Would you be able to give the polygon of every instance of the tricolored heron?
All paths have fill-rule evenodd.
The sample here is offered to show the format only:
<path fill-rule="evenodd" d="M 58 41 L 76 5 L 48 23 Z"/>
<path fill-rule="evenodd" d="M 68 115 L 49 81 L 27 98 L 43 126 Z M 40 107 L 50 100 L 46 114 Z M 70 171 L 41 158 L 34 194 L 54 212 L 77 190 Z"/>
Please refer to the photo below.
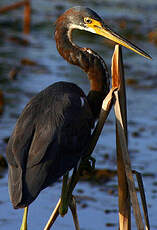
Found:
<path fill-rule="evenodd" d="M 100 35 L 120 44 L 151 60 L 150 56 L 133 44 L 111 30 L 95 12 L 88 8 L 78 6 L 68 10 L 56 20 L 55 38 L 58 51 L 62 57 L 72 64 L 77 65 L 87 73 L 90 84 L 90 90 L 87 96 L 84 93 L 78 86 L 72 83 L 64 82 L 59 82 L 49 86 L 31 99 L 24 109 L 17 122 L 8 144 L 7 149 L 7 157 L 9 165 L 9 191 L 11 200 L 14 208 L 23 208 L 29 206 L 32 201 L 37 197 L 41 190 L 45 188 L 57 180 L 68 171 L 75 167 L 80 159 L 86 154 L 86 147 L 91 135 L 91 130 L 96 119 L 98 118 L 102 102 L 109 90 L 109 78 L 106 66 L 102 58 L 97 53 L 90 49 L 78 47 L 72 40 L 72 31 L 75 29 L 83 30 Z"/>

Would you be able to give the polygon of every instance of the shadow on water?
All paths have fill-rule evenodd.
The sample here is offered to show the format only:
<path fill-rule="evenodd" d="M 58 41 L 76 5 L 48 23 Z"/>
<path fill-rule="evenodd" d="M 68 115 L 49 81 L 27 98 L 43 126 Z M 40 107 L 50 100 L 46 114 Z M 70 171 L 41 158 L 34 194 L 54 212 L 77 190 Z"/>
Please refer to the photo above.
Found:
<path fill-rule="evenodd" d="M 5 151 L 7 140 L 19 115 L 24 107 L 31 97 L 44 88 L 54 82 L 62 80 L 76 82 L 86 93 L 89 88 L 88 80 L 85 75 L 78 67 L 69 65 L 61 58 L 57 52 L 53 35 L 54 33 L 54 23 L 57 17 L 66 9 L 75 5 L 75 1 L 67 1 L 63 3 L 62 1 L 38 0 L 32 2 L 32 11 L 31 34 L 25 38 L 22 33 L 22 10 L 13 11 L 6 14 L 0 15 L 0 90 L 2 97 L 0 95 L 0 105 L 3 111 L 0 115 L 0 155 L 5 156 Z M 133 168 L 141 172 L 143 176 L 149 209 L 151 228 L 153 230 L 157 229 L 156 215 L 157 211 L 155 204 L 157 201 L 157 175 L 156 171 L 157 157 L 157 143 L 156 139 L 157 135 L 157 109 L 156 105 L 157 71 L 156 66 L 157 52 L 157 45 L 155 36 L 156 32 L 155 27 L 157 20 L 156 12 L 157 6 L 156 0 L 146 1 L 135 0 L 128 2 L 123 0 L 113 1 L 85 1 L 78 1 L 76 5 L 85 5 L 93 9 L 103 16 L 106 24 L 113 25 L 113 29 L 136 43 L 142 48 L 148 51 L 154 57 L 152 61 L 147 60 L 123 48 L 125 71 L 127 87 L 128 109 L 129 139 L 129 147 Z M 75 193 L 77 195 L 80 224 L 83 230 L 92 229 L 90 230 L 106 228 L 113 229 L 118 228 L 118 217 L 117 178 L 114 176 L 101 183 L 85 182 L 83 181 L 78 184 Z M 29 229 L 42 229 L 55 205 L 60 194 L 61 184 L 59 181 L 54 186 L 42 191 L 38 198 L 31 206 L 29 216 Z M 97 160 L 96 167 L 103 170 L 105 168 L 109 170 L 113 173 L 116 169 L 115 148 L 115 135 L 114 118 L 113 113 L 111 113 L 95 150 L 94 155 Z M 0 173 L 0 230 L 18 229 L 20 225 L 22 216 L 22 210 L 13 210 L 9 198 L 7 184 L 7 175 L 6 170 Z M 90 47 L 102 56 L 109 67 L 113 50 L 113 44 L 106 40 L 91 34 L 76 31 L 74 34 L 74 39 L 79 46 Z M 64 218 L 59 218 L 55 224 L 55 229 L 65 229 L 74 228 L 70 213 Z M 135 229 L 135 224 L 133 219 L 133 229 Z M 4 4 L 12 2 L 8 0 Z"/>

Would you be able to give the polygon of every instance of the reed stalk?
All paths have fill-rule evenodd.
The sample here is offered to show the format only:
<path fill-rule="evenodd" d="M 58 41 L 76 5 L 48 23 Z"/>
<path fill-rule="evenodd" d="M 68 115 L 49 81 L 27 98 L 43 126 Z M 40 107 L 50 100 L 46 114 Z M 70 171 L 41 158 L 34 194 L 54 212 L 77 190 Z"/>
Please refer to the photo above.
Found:
<path fill-rule="evenodd" d="M 0 14 L 5 13 L 9 11 L 18 9 L 19 8 L 24 7 L 24 17 L 23 30 L 24 34 L 29 34 L 30 30 L 31 14 L 31 7 L 30 0 L 23 0 L 25 1 L 20 1 L 9 5 L 4 7 L 0 8 Z"/>

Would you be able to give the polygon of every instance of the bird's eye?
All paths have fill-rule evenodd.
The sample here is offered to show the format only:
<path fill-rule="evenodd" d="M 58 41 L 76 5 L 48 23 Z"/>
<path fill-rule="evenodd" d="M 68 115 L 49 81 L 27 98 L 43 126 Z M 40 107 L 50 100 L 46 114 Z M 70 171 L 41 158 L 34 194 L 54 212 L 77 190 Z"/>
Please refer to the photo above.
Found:
<path fill-rule="evenodd" d="M 84 18 L 84 22 L 90 24 L 92 23 L 92 20 L 91 19 L 87 17 L 88 18 Z"/>

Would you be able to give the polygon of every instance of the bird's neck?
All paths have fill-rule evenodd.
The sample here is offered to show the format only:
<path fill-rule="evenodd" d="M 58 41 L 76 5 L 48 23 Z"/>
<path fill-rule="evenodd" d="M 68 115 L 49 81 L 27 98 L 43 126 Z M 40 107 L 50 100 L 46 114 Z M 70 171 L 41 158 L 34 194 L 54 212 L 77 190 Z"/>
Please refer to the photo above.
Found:
<path fill-rule="evenodd" d="M 82 48 L 78 46 L 72 42 L 72 30 L 73 29 L 64 27 L 61 22 L 61 24 L 56 26 L 55 38 L 58 51 L 63 58 L 67 60 L 70 64 L 76 65 L 83 69 L 87 74 L 90 82 L 90 91 L 87 97 L 91 108 L 92 108 L 96 107 L 93 105 L 94 102 L 101 105 L 103 100 L 107 94 L 109 90 L 109 80 L 108 71 L 105 63 L 101 57 L 95 52 L 88 48 Z M 98 110 L 98 107 L 95 109 Z"/>

